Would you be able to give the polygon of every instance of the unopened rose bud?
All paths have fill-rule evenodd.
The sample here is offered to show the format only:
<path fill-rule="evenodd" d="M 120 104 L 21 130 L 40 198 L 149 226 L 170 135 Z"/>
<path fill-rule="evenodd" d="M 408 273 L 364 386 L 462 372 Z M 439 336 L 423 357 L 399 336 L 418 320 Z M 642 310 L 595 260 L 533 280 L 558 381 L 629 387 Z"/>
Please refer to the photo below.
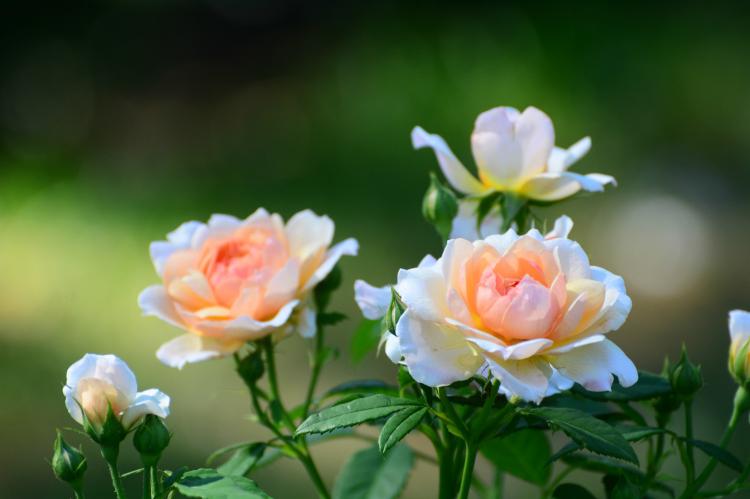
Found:
<path fill-rule="evenodd" d="M 750 382 L 750 313 L 742 310 L 733 310 L 729 316 L 729 326 L 731 341 L 729 352 L 728 366 L 730 374 L 741 387 L 749 388 Z"/>
<path fill-rule="evenodd" d="M 162 453 L 168 446 L 171 438 L 171 434 L 161 418 L 153 415 L 147 415 L 142 423 L 135 432 L 133 439 L 133 443 L 140 455 L 144 464 L 151 465 L 155 464 L 160 458 Z"/>
<path fill-rule="evenodd" d="M 680 408 L 682 401 L 672 392 L 670 392 L 657 398 L 654 402 L 654 406 L 657 412 L 657 418 L 666 424 L 666 422 L 670 416 L 670 414 L 676 411 Z M 668 357 L 666 357 L 664 363 L 661 375 L 669 381 L 673 368 Z"/>
<path fill-rule="evenodd" d="M 57 437 L 54 443 L 54 447 L 51 465 L 54 473 L 57 478 L 74 486 L 79 486 L 87 467 L 87 462 L 85 457 L 80 450 L 69 445 L 63 438 L 59 431 Z"/>
<path fill-rule="evenodd" d="M 687 352 L 684 344 L 683 347 L 680 360 L 672 369 L 670 373 L 670 382 L 675 393 L 679 397 L 684 400 L 688 400 L 692 398 L 695 393 L 703 386 L 703 380 L 700 367 L 690 362 L 687 356 Z"/>
<path fill-rule="evenodd" d="M 450 235 L 453 221 L 458 212 L 458 202 L 453 192 L 442 184 L 433 173 L 431 177 L 430 185 L 423 199 L 422 211 L 425 219 L 433 225 L 444 240 L 448 239 Z"/>
<path fill-rule="evenodd" d="M 394 334 L 396 333 L 396 326 L 400 318 L 407 308 L 394 288 L 391 288 L 391 302 L 384 319 L 385 330 Z"/>
<path fill-rule="evenodd" d="M 83 425 L 86 432 L 98 443 L 109 446 L 116 446 L 143 418 L 147 414 L 154 414 L 163 418 L 169 414 L 170 397 L 155 388 L 137 392 L 137 382 L 134 374 L 123 360 L 113 355 L 86 354 L 78 361 L 69 367 L 63 392 L 67 409 L 74 420 Z"/>

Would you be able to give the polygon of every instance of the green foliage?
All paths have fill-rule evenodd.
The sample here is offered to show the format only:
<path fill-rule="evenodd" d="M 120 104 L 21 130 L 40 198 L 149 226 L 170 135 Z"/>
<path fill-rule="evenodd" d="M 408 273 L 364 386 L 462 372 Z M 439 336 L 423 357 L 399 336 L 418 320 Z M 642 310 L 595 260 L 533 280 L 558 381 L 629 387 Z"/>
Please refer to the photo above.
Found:
<path fill-rule="evenodd" d="M 202 468 L 185 472 L 174 482 L 173 487 L 181 494 L 188 497 L 211 499 L 270 499 L 269 495 L 264 492 L 250 479 L 239 476 L 226 476 L 213 469 Z"/>
<path fill-rule="evenodd" d="M 424 196 L 422 206 L 422 212 L 424 217 L 429 223 L 433 225 L 444 241 L 447 240 L 450 234 L 453 220 L 458 212 L 458 205 L 456 197 L 452 191 L 440 182 L 435 174 L 431 172 L 430 179 L 430 184 Z"/>
<path fill-rule="evenodd" d="M 743 466 L 740 460 L 730 452 L 714 444 L 700 440 L 688 440 L 694 447 L 699 449 L 709 456 L 728 467 L 738 472 L 743 472 Z"/>
<path fill-rule="evenodd" d="M 372 351 L 377 347 L 381 339 L 383 330 L 383 325 L 381 320 L 375 320 L 363 319 L 352 335 L 350 347 L 350 352 L 353 363 L 359 362 L 367 356 Z"/>
<path fill-rule="evenodd" d="M 340 472 L 333 489 L 333 499 L 390 499 L 398 497 L 405 486 L 414 463 L 414 455 L 407 445 L 398 445 L 390 452 L 383 456 L 376 445 L 358 452 L 349 459 Z"/>
<path fill-rule="evenodd" d="M 236 371 L 246 384 L 248 387 L 254 385 L 264 374 L 265 368 L 262 357 L 262 353 L 259 348 L 238 361 L 236 367 Z"/>
<path fill-rule="evenodd" d="M 414 406 L 405 408 L 390 416 L 383 426 L 379 437 L 378 444 L 381 452 L 385 454 L 411 431 L 418 426 L 428 410 L 427 407 Z"/>
<path fill-rule="evenodd" d="M 594 400 L 622 402 L 647 400 L 671 393 L 672 390 L 669 381 L 662 376 L 651 373 L 640 371 L 639 378 L 637 383 L 627 388 L 623 387 L 617 382 L 613 383 L 612 390 L 608 392 L 593 392 L 586 390 L 579 385 L 574 385 L 573 392 Z"/>
<path fill-rule="evenodd" d="M 317 413 L 310 416 L 297 428 L 296 435 L 301 435 L 309 433 L 323 433 L 339 428 L 352 426 L 384 417 L 409 407 L 418 407 L 421 405 L 416 401 L 377 394 L 353 400 L 324 409 Z"/>
<path fill-rule="evenodd" d="M 552 495 L 553 499 L 596 499 L 594 495 L 590 493 L 587 489 L 579 485 L 571 483 L 564 483 L 555 488 Z"/>
<path fill-rule="evenodd" d="M 537 417 L 543 419 L 551 427 L 560 429 L 581 446 L 593 452 L 614 457 L 638 464 L 638 458 L 628 442 L 617 430 L 610 425 L 585 413 L 574 409 L 542 407 L 528 408 L 520 410 L 523 414 Z"/>
<path fill-rule="evenodd" d="M 545 485 L 550 477 L 551 467 L 547 465 L 551 453 L 549 441 L 543 431 L 535 430 L 522 430 L 512 434 L 492 439 L 482 444 L 479 451 L 498 469 L 511 474 L 523 480 L 539 485 Z"/>
<path fill-rule="evenodd" d="M 342 277 L 342 273 L 339 266 L 337 264 L 331 271 L 315 288 L 313 294 L 316 308 L 319 312 L 326 310 L 333 292 L 341 285 Z"/>
<path fill-rule="evenodd" d="M 236 450 L 229 459 L 226 460 L 222 465 L 217 468 L 218 472 L 226 476 L 243 476 L 250 472 L 258 463 L 263 456 L 267 448 L 266 444 L 261 442 L 257 442 L 242 447 Z"/>
<path fill-rule="evenodd" d="M 398 393 L 398 388 L 379 380 L 370 379 L 372 380 L 357 380 L 345 382 L 335 386 L 323 394 L 321 401 L 333 397 L 357 394 L 383 394 L 396 396 Z"/>

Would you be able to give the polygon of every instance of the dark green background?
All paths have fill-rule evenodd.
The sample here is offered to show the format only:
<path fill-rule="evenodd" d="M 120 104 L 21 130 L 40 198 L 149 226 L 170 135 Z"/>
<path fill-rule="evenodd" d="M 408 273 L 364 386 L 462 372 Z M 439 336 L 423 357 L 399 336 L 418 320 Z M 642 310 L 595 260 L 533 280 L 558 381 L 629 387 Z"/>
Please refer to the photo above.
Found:
<path fill-rule="evenodd" d="M 538 106 L 553 117 L 560 146 L 591 135 L 593 151 L 574 169 L 614 174 L 619 188 L 544 210 L 548 217 L 567 212 L 577 221 L 574 234 L 596 263 L 624 276 L 635 304 L 630 320 L 613 337 L 643 369 L 657 370 L 665 353 L 675 356 L 683 340 L 703 367 L 708 388 L 698 401 L 698 438 L 714 438 L 722 431 L 734 386 L 725 371 L 727 310 L 750 306 L 749 217 L 750 153 L 750 37 L 747 8 L 717 3 L 701 7 L 681 3 L 631 2 L 584 5 L 537 1 L 532 6 L 479 3 L 205 1 L 28 2 L 4 5 L 0 17 L 0 429 L 0 489 L 6 497 L 62 497 L 69 491 L 54 479 L 46 464 L 56 427 L 72 425 L 60 395 L 66 367 L 85 352 L 117 353 L 132 365 L 143 388 L 157 386 L 173 396 L 173 412 L 168 421 L 176 436 L 164 462 L 198 466 L 215 447 L 261 435 L 250 421 L 247 397 L 228 360 L 190 366 L 181 372 L 159 365 L 153 352 L 178 331 L 154 319 L 141 318 L 136 302 L 138 291 L 155 281 L 147 246 L 186 219 L 205 219 L 214 211 L 244 216 L 261 206 L 287 216 L 308 206 L 337 222 L 337 240 L 354 235 L 361 243 L 360 256 L 343 261 L 346 282 L 333 303 L 353 318 L 331 334 L 343 353 L 322 379 L 323 388 L 353 377 L 394 378 L 395 368 L 382 357 L 353 368 L 345 348 L 358 316 L 349 290 L 356 276 L 381 285 L 394 280 L 397 267 L 414 265 L 426 253 L 439 251 L 439 240 L 420 217 L 421 196 L 436 165 L 431 153 L 412 151 L 408 134 L 415 124 L 442 135 L 467 165 L 472 165 L 468 139 L 477 113 L 497 105 Z M 255 476 L 261 485 L 277 497 L 311 497 L 301 469 L 294 463 L 279 464 Z M 305 345 L 295 337 L 280 346 L 281 377 L 290 399 L 300 398 L 306 384 Z M 316 453 L 329 484 L 348 453 L 362 444 L 338 443 L 320 447 Z M 429 498 L 436 488 L 435 470 L 420 464 L 406 495 Z M 92 497 L 106 497 L 108 486 L 93 448 L 87 445 L 91 466 L 89 489 Z M 733 449 L 742 456 L 749 432 L 743 428 Z M 136 467 L 128 442 L 122 468 Z M 511 480 L 516 495 L 533 492 Z"/>

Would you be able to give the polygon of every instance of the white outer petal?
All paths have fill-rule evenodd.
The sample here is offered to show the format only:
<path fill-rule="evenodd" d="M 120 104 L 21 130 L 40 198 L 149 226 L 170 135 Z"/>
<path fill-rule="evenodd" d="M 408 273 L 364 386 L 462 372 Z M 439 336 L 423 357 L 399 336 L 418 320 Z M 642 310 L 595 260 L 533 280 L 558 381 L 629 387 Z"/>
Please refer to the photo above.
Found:
<path fill-rule="evenodd" d="M 182 369 L 186 363 L 193 363 L 225 356 L 235 352 L 244 344 L 244 341 L 238 340 L 223 342 L 212 338 L 204 337 L 189 333 L 177 337 L 162 345 L 156 353 L 157 358 L 164 364 L 170 367 Z"/>
<path fill-rule="evenodd" d="M 396 290 L 412 314 L 426 320 L 441 321 L 446 315 L 447 309 L 445 287 L 445 281 L 440 270 L 440 259 L 430 266 L 399 271 L 398 280 Z"/>
<path fill-rule="evenodd" d="M 547 393 L 549 385 L 549 381 L 547 377 L 535 364 L 534 359 L 504 361 L 495 357 L 487 357 L 489 368 L 493 375 L 501 381 L 500 389 L 505 395 L 510 397 L 517 396 L 524 400 L 539 403 Z"/>
<path fill-rule="evenodd" d="M 610 391 L 613 380 L 613 375 L 617 376 L 621 385 L 625 387 L 631 386 L 637 382 L 638 374 L 634 364 L 619 347 L 609 340 L 605 340 L 583 346 L 560 355 L 550 358 L 550 363 L 566 377 L 580 384 L 585 388 L 591 391 Z"/>
<path fill-rule="evenodd" d="M 737 309 L 731 311 L 729 314 L 729 329 L 732 342 L 744 340 L 750 337 L 750 312 Z"/>
<path fill-rule="evenodd" d="M 353 256 L 357 255 L 359 247 L 357 240 L 353 238 L 349 238 L 336 244 L 327 251 L 326 256 L 324 260 L 304 285 L 301 291 L 306 291 L 312 288 L 323 280 L 333 269 L 341 257 L 346 255 Z"/>
<path fill-rule="evenodd" d="M 554 223 L 553 229 L 545 235 L 545 239 L 563 238 L 567 238 L 572 230 L 574 223 L 570 217 L 566 215 L 558 217 Z"/>
<path fill-rule="evenodd" d="M 157 389 L 152 388 L 137 393 L 131 405 L 124 411 L 121 421 L 125 428 L 129 429 L 143 417 L 148 414 L 152 414 L 161 418 L 166 418 L 170 412 L 170 397 L 164 393 Z"/>
<path fill-rule="evenodd" d="M 398 364 L 402 361 L 402 353 L 399 338 L 395 335 L 389 332 L 385 334 L 385 346 L 384 350 L 386 355 L 393 363 Z"/>
<path fill-rule="evenodd" d="M 185 329 L 185 326 L 179 314 L 175 308 L 173 302 L 167 294 L 163 285 L 152 285 L 142 291 L 138 297 L 138 304 L 142 312 L 146 316 L 155 316 L 168 323 L 177 327 Z"/>
<path fill-rule="evenodd" d="M 298 315 L 296 327 L 297 332 L 304 338 L 313 338 L 315 335 L 317 330 L 316 323 L 316 318 L 317 316 L 315 308 L 311 306 L 306 306 L 298 312 Z"/>
<path fill-rule="evenodd" d="M 591 141 L 590 137 L 584 137 L 571 146 L 567 149 L 555 147 L 550 155 L 548 162 L 548 171 L 553 172 L 562 172 L 566 170 L 573 164 L 579 160 L 588 153 L 591 147 Z"/>
<path fill-rule="evenodd" d="M 80 380 L 84 378 L 95 378 L 103 380 L 111 384 L 125 396 L 128 400 L 132 400 L 135 396 L 137 392 L 137 381 L 135 375 L 126 363 L 118 357 L 112 354 L 102 355 L 87 353 L 83 357 L 68 368 L 66 376 L 66 385 L 75 391 L 75 388 Z"/>
<path fill-rule="evenodd" d="M 435 154 L 444 175 L 451 185 L 459 191 L 465 194 L 481 194 L 487 190 L 462 164 L 455 156 L 446 143 L 440 136 L 428 133 L 418 125 L 411 132 L 412 145 L 416 149 L 427 147 L 432 148 Z"/>
<path fill-rule="evenodd" d="M 420 320 L 415 316 L 411 310 L 407 310 L 398 321 L 396 330 L 404 362 L 413 378 L 419 382 L 432 387 L 449 385 L 454 382 L 467 379 L 474 375 L 483 363 L 482 359 L 469 345 L 461 333 L 450 325 Z"/>
<path fill-rule="evenodd" d="M 362 313 L 365 318 L 371 320 L 375 320 L 380 319 L 385 316 L 391 301 L 391 286 L 376 287 L 371 285 L 363 280 L 356 280 L 354 284 L 354 298 Z"/>

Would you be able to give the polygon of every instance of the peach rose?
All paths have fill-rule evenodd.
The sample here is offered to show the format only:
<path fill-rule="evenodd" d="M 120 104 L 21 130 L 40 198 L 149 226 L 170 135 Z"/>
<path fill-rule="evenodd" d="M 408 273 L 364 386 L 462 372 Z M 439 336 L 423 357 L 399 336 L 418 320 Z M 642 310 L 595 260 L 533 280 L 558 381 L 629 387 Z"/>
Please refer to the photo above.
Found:
<path fill-rule="evenodd" d="M 538 403 L 544 397 L 569 388 L 576 382 L 590 390 L 609 391 L 615 374 L 624 387 L 637 382 L 637 371 L 628 357 L 603 335 L 619 328 L 628 316 L 631 306 L 622 278 L 589 263 L 587 255 L 579 245 L 566 237 L 571 224 L 567 222 L 559 237 L 545 238 L 536 229 L 519 236 L 513 230 L 472 242 L 462 239 L 449 240 L 441 258 L 433 263 L 400 272 L 396 289 L 408 309 L 397 323 L 396 334 L 400 359 L 417 381 L 430 386 L 443 386 L 488 371 L 501 382 L 501 390 L 507 395 Z"/>
<path fill-rule="evenodd" d="M 478 169 L 479 179 L 475 178 L 454 155 L 446 143 L 440 136 L 428 133 L 420 127 L 415 127 L 412 132 L 412 142 L 415 149 L 429 147 L 433 149 L 446 179 L 461 193 L 471 196 L 482 196 L 494 191 L 511 192 L 530 199 L 544 201 L 555 201 L 571 196 L 582 189 L 588 191 L 603 191 L 606 184 L 616 184 L 612 176 L 594 173 L 583 175 L 567 171 L 570 166 L 586 154 L 591 146 L 591 139 L 585 137 L 566 150 L 555 146 L 555 134 L 552 122 L 546 114 L 531 106 L 522 112 L 510 107 L 497 107 L 480 114 L 471 137 L 472 152 Z"/>
<path fill-rule="evenodd" d="M 274 332 L 295 328 L 304 338 L 314 336 L 316 313 L 311 298 L 312 289 L 326 277 L 343 255 L 356 255 L 358 248 L 356 240 L 348 239 L 331 247 L 335 225 L 327 216 L 319 216 L 308 210 L 297 213 L 285 225 L 281 216 L 259 209 L 244 221 L 225 215 L 213 215 L 207 223 L 187 222 L 168 235 L 167 240 L 151 243 L 151 258 L 164 284 L 149 287 L 142 292 L 138 301 L 144 315 L 153 315 L 188 332 L 163 345 L 156 355 L 166 365 L 181 368 L 185 363 L 196 362 L 233 353 L 249 340 L 256 340 Z"/>

